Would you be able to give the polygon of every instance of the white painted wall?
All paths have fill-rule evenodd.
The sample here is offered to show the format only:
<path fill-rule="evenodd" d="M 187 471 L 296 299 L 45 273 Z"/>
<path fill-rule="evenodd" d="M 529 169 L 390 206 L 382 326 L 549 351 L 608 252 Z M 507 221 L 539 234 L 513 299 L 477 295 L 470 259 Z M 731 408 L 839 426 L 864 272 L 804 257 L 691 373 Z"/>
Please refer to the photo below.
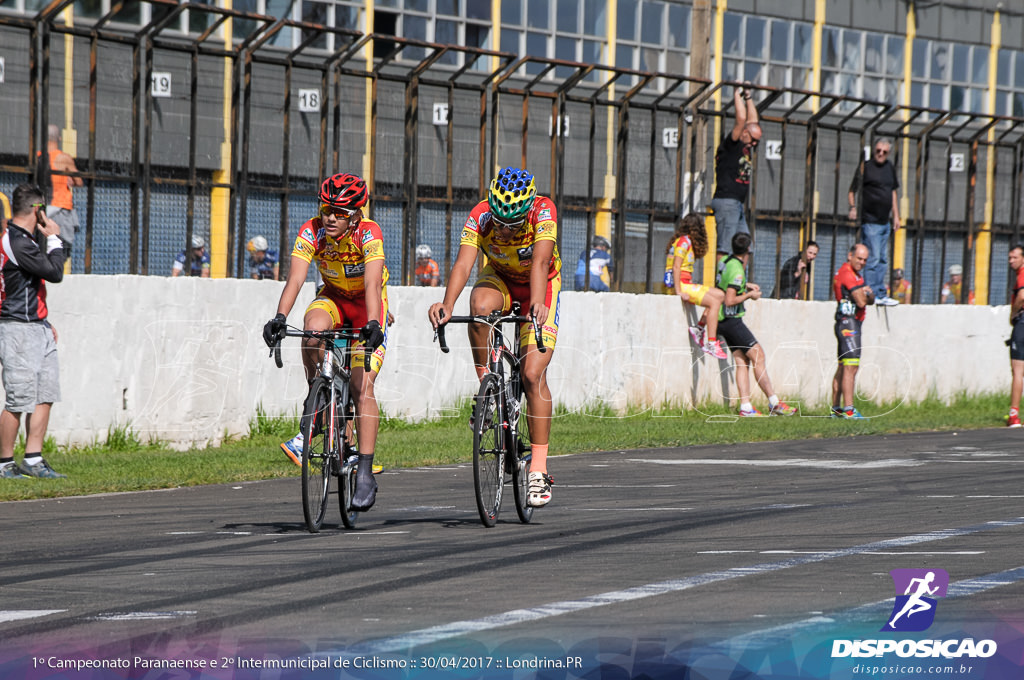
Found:
<path fill-rule="evenodd" d="M 296 340 L 285 346 L 285 369 L 276 369 L 261 338 L 262 326 L 274 313 L 283 283 L 269 281 L 73 275 L 48 288 L 52 322 L 58 328 L 63 401 L 54 407 L 49 432 L 60 442 L 104 441 L 109 426 L 130 424 L 144 439 L 150 436 L 181 445 L 219 441 L 225 434 L 244 434 L 258 403 L 270 414 L 296 411 L 306 390 Z M 572 409 L 603 401 L 613 406 L 675 404 L 687 407 L 709 400 L 721 400 L 735 391 L 730 367 L 697 351 L 688 338 L 686 317 L 677 298 L 664 295 L 562 293 L 559 340 L 548 377 L 555 401 Z M 864 356 L 857 386 L 866 399 L 919 399 L 931 391 L 941 396 L 1009 390 L 1007 307 L 927 306 L 870 309 L 864 328 Z M 440 289 L 390 287 L 389 296 L 397 321 L 390 331 L 385 367 L 377 382 L 379 402 L 387 413 L 415 420 L 440 415 L 458 399 L 476 392 L 464 328 L 449 333 L 450 355 L 440 353 L 425 315 L 428 306 L 442 297 Z M 768 369 L 781 398 L 802 406 L 805 413 L 826 413 L 837 348 L 832 332 L 834 304 L 765 300 L 748 304 L 748 323 L 768 354 Z M 303 308 L 297 304 L 288 321 L 300 325 Z M 455 311 L 468 313 L 468 291 Z M 313 288 L 306 286 L 298 299 L 311 300 Z"/>

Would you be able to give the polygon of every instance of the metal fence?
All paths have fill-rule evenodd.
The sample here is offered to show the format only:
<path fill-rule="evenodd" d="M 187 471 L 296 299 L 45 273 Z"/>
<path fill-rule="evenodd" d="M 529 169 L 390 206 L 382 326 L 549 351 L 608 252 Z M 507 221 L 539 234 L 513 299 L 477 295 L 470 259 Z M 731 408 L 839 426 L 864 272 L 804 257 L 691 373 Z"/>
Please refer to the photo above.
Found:
<path fill-rule="evenodd" d="M 113 23 L 123 2 L 92 24 L 70 25 L 61 17 L 73 0 L 55 0 L 34 18 L 0 16 L 0 41 L 14 49 L 7 62 L 0 153 L 0 190 L 8 191 L 44 161 L 46 124 L 59 115 L 88 137 L 76 146 L 84 188 L 75 191 L 85 234 L 75 244 L 74 268 L 89 273 L 165 274 L 193 235 L 220 224 L 227 237 L 213 240 L 227 276 L 247 276 L 246 240 L 261 233 L 286 254 L 301 225 L 316 212 L 315 189 L 322 176 L 341 169 L 363 174 L 372 188 L 371 216 L 383 225 L 392 280 L 412 283 L 415 244 L 429 243 L 449 270 L 466 215 L 499 165 L 527 166 L 558 207 L 566 289 L 575 287 L 570 273 L 594 233 L 609 234 L 616 265 L 612 290 L 660 293 L 664 248 L 679 214 L 692 210 L 703 213 L 711 197 L 714 151 L 721 133 L 731 128 L 731 83 L 533 57 L 358 32 L 173 0 L 149 0 L 155 19 L 130 33 Z M 813 274 L 813 298 L 828 299 L 832 275 L 859 234 L 847 215 L 846 194 L 865 147 L 881 136 L 893 139 L 894 162 L 901 173 L 906 233 L 894 244 L 918 302 L 936 302 L 949 264 L 964 266 L 964 302 L 972 286 L 981 301 L 1006 302 L 1010 282 L 1005 253 L 1020 239 L 1024 131 L 1020 119 L 898 106 L 811 91 L 767 88 L 757 94 L 764 135 L 758 150 L 748 206 L 756 241 L 750 279 L 773 288 L 782 263 L 812 237 L 822 246 Z M 153 73 L 168 73 L 187 86 L 161 97 Z M 187 35 L 167 28 L 187 9 L 201 30 Z M 278 46 L 288 32 L 299 32 L 299 48 Z M 226 218 L 211 197 L 218 191 L 228 195 Z M 67 50 L 90 55 L 68 69 Z M 223 30 L 230 24 L 235 39 L 225 41 Z M 303 99 L 315 92 L 316 106 Z"/>

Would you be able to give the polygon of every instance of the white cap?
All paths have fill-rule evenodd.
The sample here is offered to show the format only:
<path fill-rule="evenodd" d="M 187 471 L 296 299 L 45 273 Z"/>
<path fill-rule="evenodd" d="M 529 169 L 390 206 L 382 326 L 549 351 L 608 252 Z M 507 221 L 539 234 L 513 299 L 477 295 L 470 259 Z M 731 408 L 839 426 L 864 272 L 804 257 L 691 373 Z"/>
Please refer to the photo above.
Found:
<path fill-rule="evenodd" d="M 950 276 L 957 275 L 962 275 L 963 271 L 962 266 L 958 264 L 954 264 L 949 267 L 948 271 Z"/>

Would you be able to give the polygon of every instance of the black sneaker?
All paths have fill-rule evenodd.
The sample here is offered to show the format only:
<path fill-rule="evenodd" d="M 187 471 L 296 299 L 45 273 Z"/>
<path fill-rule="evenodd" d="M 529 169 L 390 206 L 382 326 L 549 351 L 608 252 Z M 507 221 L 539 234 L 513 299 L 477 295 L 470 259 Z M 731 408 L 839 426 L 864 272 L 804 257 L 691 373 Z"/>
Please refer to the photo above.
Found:
<path fill-rule="evenodd" d="M 20 471 L 24 476 L 39 478 L 66 478 L 66 475 L 54 471 L 44 459 L 37 463 L 32 465 L 22 462 L 20 466 Z"/>

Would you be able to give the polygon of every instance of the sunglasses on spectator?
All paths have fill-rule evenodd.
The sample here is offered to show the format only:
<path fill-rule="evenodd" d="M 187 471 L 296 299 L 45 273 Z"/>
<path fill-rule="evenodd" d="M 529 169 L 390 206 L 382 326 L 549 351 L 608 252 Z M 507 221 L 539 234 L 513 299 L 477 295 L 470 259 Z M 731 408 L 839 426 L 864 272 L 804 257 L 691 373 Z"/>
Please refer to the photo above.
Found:
<path fill-rule="evenodd" d="M 327 216 L 332 214 L 336 217 L 342 219 L 349 219 L 355 215 L 358 211 L 358 209 L 348 209 L 331 206 L 327 204 L 321 204 L 320 209 L 320 214 L 323 216 Z"/>
<path fill-rule="evenodd" d="M 519 229 L 525 224 L 525 217 L 518 220 L 509 222 L 496 217 L 492 217 L 495 225 L 506 230 L 512 230 L 514 231 Z"/>
<path fill-rule="evenodd" d="M 876 148 L 875 150 L 875 154 L 878 155 L 887 155 L 889 152 L 889 150 L 882 148 Z"/>

